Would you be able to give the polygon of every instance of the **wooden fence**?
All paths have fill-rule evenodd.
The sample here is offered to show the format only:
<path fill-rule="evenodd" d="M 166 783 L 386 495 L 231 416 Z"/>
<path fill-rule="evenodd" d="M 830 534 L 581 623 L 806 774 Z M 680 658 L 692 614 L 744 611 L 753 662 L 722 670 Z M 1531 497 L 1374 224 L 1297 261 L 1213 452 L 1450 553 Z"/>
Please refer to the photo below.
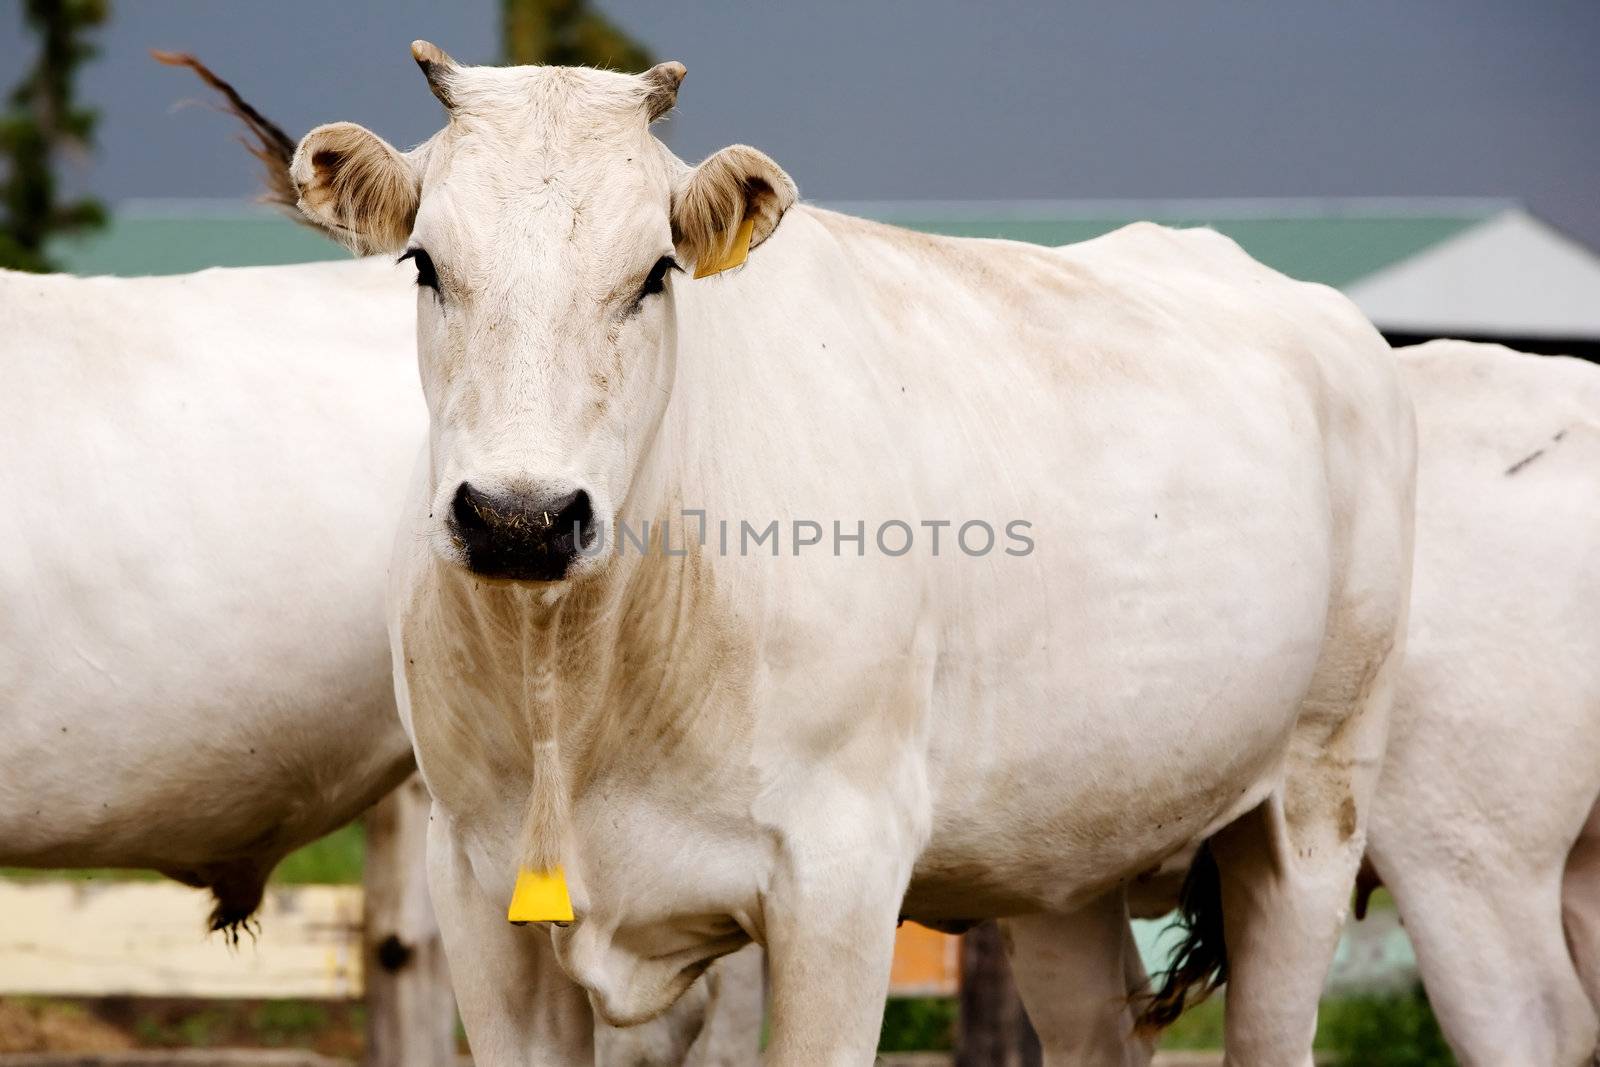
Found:
<path fill-rule="evenodd" d="M 433 1067 L 454 1062 L 455 1008 L 441 943 L 427 896 L 422 850 L 430 802 L 415 778 L 367 813 L 364 886 L 270 887 L 262 905 L 259 938 L 244 934 L 237 945 L 204 932 L 208 896 L 170 882 L 0 881 L 0 994 L 111 995 L 225 998 L 366 999 L 366 1062 L 373 1067 Z"/>

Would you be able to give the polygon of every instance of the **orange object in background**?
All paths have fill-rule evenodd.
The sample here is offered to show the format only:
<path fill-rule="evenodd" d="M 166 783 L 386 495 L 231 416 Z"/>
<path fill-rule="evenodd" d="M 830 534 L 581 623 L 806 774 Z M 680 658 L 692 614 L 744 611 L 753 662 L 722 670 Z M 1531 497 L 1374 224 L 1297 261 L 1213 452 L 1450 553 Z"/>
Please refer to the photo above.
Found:
<path fill-rule="evenodd" d="M 907 921 L 898 928 L 891 976 L 890 997 L 948 997 L 956 995 L 958 987 L 960 952 L 960 938 L 933 930 Z"/>

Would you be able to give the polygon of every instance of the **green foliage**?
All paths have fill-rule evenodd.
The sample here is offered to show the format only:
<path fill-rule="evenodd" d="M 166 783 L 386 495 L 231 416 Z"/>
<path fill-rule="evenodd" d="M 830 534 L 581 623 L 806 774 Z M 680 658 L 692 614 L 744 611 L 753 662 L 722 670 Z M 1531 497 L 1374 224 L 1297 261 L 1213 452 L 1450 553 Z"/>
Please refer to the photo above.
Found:
<path fill-rule="evenodd" d="M 502 0 L 503 42 L 507 62 L 517 64 L 582 65 L 626 71 L 642 71 L 653 63 L 650 53 L 585 0 Z"/>
<path fill-rule="evenodd" d="M 953 1048 L 957 1010 L 957 1001 L 946 998 L 906 998 L 887 1001 L 878 1049 L 885 1052 L 922 1051 L 946 1051 Z"/>
<path fill-rule="evenodd" d="M 6 163 L 5 179 L 0 185 L 0 266 L 36 271 L 52 269 L 43 249 L 50 236 L 77 232 L 105 225 L 105 211 L 99 203 L 89 199 L 61 202 L 53 166 L 58 151 L 87 148 L 94 126 L 96 113 L 75 103 L 74 85 L 78 68 L 95 54 L 86 40 L 87 33 L 104 22 L 108 14 L 107 0 L 24 0 L 25 22 L 40 37 L 40 52 L 34 65 L 11 91 L 6 112 L 0 116 L 0 159 Z"/>
<path fill-rule="evenodd" d="M 282 861 L 272 874 L 271 881 L 276 884 L 360 884 L 362 876 L 364 849 L 364 836 L 360 823 L 356 821 L 292 853 Z M 17 880 L 36 880 L 59 879 L 79 881 L 146 881 L 158 879 L 159 875 L 152 871 L 89 868 L 81 869 L 46 869 L 0 868 L 0 877 Z"/>
<path fill-rule="evenodd" d="M 1449 1067 L 1455 1063 L 1435 1019 L 1421 985 L 1402 995 L 1353 997 L 1324 1002 L 1320 1015 L 1318 1047 L 1332 1054 L 1335 1063 L 1345 1067 Z"/>
<path fill-rule="evenodd" d="M 1171 1025 L 1162 1031 L 1159 1043 L 1160 1049 L 1175 1050 L 1206 1050 L 1223 1048 L 1224 995 L 1215 995 L 1190 1007 Z"/>
<path fill-rule="evenodd" d="M 279 884 L 356 884 L 361 881 L 364 849 L 364 834 L 358 821 L 348 825 L 290 854 L 273 872 L 272 881 Z"/>

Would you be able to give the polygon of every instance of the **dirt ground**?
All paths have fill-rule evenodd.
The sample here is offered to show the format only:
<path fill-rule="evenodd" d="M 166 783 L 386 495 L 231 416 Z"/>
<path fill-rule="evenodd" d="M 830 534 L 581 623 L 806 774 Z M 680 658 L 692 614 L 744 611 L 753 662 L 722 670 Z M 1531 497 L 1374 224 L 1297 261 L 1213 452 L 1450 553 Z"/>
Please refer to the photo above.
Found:
<path fill-rule="evenodd" d="M 334 1057 L 359 1061 L 364 1046 L 362 1006 L 339 1002 L 291 1001 L 214 1001 L 120 997 L 89 999 L 0 997 L 0 1054 L 23 1052 L 110 1052 L 142 1048 L 183 1048 L 254 1047 L 303 1049 Z"/>

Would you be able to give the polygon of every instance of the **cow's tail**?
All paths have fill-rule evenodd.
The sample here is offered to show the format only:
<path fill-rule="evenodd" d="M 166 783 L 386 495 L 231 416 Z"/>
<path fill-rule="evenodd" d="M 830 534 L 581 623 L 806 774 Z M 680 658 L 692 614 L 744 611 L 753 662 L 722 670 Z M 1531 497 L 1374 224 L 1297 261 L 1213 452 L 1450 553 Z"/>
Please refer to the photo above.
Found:
<path fill-rule="evenodd" d="M 1137 1029 L 1147 1033 L 1161 1030 L 1172 1024 L 1188 1006 L 1206 999 L 1228 979 L 1228 962 L 1222 919 L 1220 874 L 1208 841 L 1199 847 L 1186 876 L 1180 894 L 1176 923 L 1183 935 L 1169 968 L 1159 979 L 1159 986 L 1134 997 Z"/>
<path fill-rule="evenodd" d="M 282 128 L 263 115 L 243 98 L 233 87 L 190 54 L 152 50 L 151 57 L 165 65 L 187 67 L 222 97 L 221 108 L 243 124 L 249 136 L 238 139 L 261 164 L 265 191 L 261 199 L 277 207 L 297 221 L 317 229 L 322 230 L 300 213 L 297 205 L 298 195 L 290 176 L 290 166 L 297 144 Z"/>

